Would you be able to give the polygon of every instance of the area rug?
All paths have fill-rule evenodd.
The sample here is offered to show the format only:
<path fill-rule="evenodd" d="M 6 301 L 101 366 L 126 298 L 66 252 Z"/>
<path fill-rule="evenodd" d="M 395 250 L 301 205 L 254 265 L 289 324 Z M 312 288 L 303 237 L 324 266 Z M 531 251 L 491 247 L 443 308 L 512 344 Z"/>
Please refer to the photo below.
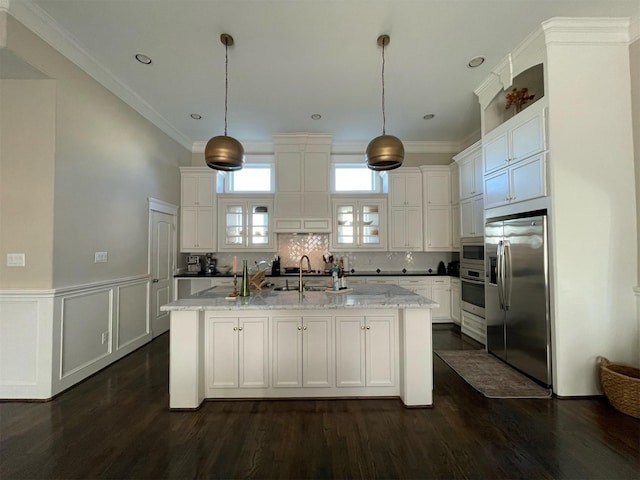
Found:
<path fill-rule="evenodd" d="M 487 352 L 482 350 L 462 350 L 458 351 L 435 351 L 435 353 L 468 383 L 482 394 L 488 398 L 551 398 L 552 394 L 550 389 L 544 388 Z"/>

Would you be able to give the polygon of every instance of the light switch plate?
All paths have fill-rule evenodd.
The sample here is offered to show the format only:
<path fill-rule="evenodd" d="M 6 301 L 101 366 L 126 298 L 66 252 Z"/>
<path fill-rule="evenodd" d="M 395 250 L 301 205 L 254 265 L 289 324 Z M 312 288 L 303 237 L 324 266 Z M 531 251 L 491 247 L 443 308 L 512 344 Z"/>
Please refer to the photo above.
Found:
<path fill-rule="evenodd" d="M 8 253 L 7 256 L 7 266 L 10 267 L 24 267 L 26 262 L 25 261 L 25 254 L 23 253 Z"/>
<path fill-rule="evenodd" d="M 94 259 L 94 263 L 106 263 L 108 260 L 108 253 L 106 252 L 95 252 Z"/>

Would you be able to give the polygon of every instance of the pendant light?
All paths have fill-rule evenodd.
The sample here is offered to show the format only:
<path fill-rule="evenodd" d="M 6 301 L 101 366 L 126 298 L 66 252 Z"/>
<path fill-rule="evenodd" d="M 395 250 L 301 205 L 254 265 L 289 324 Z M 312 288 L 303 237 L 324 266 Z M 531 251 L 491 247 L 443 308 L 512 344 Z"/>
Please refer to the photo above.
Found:
<path fill-rule="evenodd" d="M 205 160 L 208 166 L 213 169 L 225 171 L 234 171 L 242 169 L 244 162 L 244 149 L 240 142 L 232 137 L 227 136 L 227 108 L 228 86 L 228 47 L 234 44 L 233 36 L 223 33 L 220 37 L 221 42 L 225 45 L 225 89 L 224 118 L 224 135 L 212 137 L 207 143 L 205 149 Z"/>
<path fill-rule="evenodd" d="M 386 135 L 386 127 L 385 104 L 384 88 L 385 48 L 390 42 L 390 37 L 387 35 L 380 35 L 377 40 L 377 44 L 382 47 L 382 108 L 383 128 L 382 135 L 375 138 L 368 144 L 366 151 L 365 157 L 368 168 L 375 171 L 390 170 L 397 168 L 401 166 L 404 158 L 404 147 L 401 141 L 397 137 L 390 135 Z"/>

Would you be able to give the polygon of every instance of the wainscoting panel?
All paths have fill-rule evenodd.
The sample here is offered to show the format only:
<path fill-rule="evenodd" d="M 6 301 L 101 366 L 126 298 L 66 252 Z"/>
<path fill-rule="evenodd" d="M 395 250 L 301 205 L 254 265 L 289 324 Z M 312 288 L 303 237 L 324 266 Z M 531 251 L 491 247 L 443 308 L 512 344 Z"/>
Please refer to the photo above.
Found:
<path fill-rule="evenodd" d="M 150 334 L 149 318 L 147 301 L 148 295 L 148 282 L 145 281 L 137 283 L 131 284 L 118 287 L 117 322 L 116 342 L 115 349 L 119 350 Z"/>
<path fill-rule="evenodd" d="M 111 350 L 110 345 L 112 318 L 113 290 L 109 288 L 104 290 L 64 297 L 62 301 L 61 332 L 61 355 L 60 378 L 64 378 L 108 355 Z"/>
<path fill-rule="evenodd" d="M 0 303 L 0 353 L 0 386 L 13 385 L 35 386 L 37 382 L 38 348 L 38 300 L 26 301 L 8 301 Z"/>

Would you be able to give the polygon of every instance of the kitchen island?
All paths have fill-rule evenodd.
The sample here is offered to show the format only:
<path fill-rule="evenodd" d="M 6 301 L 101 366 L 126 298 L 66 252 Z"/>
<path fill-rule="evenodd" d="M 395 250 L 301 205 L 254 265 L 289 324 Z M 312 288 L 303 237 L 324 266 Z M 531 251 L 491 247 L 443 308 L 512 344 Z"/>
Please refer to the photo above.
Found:
<path fill-rule="evenodd" d="M 431 309 L 439 306 L 435 302 L 396 285 L 355 285 L 345 293 L 318 291 L 276 291 L 269 289 L 231 300 L 226 298 L 228 291 L 224 288 L 212 288 L 162 306 L 161 310 L 171 312 L 170 357 L 170 409 L 196 409 L 206 399 L 245 398 L 297 398 L 400 397 L 405 405 L 411 407 L 431 407 L 433 381 L 432 362 Z"/>

